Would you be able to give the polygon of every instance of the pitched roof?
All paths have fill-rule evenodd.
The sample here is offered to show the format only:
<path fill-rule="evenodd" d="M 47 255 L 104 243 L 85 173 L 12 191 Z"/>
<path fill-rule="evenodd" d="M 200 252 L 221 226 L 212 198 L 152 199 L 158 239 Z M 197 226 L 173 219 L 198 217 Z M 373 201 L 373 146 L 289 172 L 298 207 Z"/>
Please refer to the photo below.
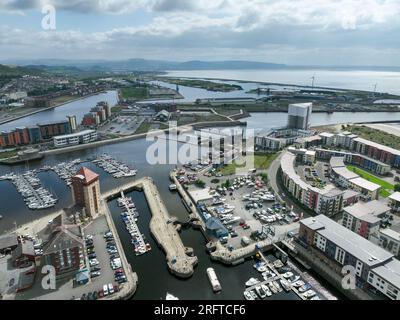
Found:
<path fill-rule="evenodd" d="M 90 183 L 97 179 L 99 176 L 98 174 L 85 167 L 81 167 L 77 172 L 75 176 L 74 177 L 84 180 L 84 183 Z"/>

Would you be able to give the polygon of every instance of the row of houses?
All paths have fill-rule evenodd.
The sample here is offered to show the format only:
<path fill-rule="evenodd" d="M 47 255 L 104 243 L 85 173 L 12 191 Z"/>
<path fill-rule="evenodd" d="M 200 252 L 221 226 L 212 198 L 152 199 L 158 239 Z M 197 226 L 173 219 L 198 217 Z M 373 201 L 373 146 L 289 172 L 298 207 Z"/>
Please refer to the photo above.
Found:
<path fill-rule="evenodd" d="M 337 188 L 332 184 L 329 184 L 322 188 L 313 187 L 302 179 L 296 172 L 295 168 L 298 157 L 294 153 L 287 151 L 281 158 L 281 165 L 283 182 L 288 191 L 300 202 L 307 207 L 319 214 L 323 214 L 327 216 L 332 216 L 342 211 L 344 195 L 344 191 Z"/>
<path fill-rule="evenodd" d="M 92 142 L 97 141 L 98 137 L 98 134 L 96 130 L 83 130 L 83 131 L 66 135 L 63 135 L 54 137 L 54 146 L 58 148 L 77 145 L 82 144 L 84 144 Z"/>
<path fill-rule="evenodd" d="M 98 102 L 96 106 L 92 108 L 91 108 L 89 113 L 85 114 L 82 120 L 82 125 L 87 127 L 96 126 L 104 122 L 111 117 L 111 111 L 110 107 L 107 102 L 103 101 L 102 102 Z"/>
<path fill-rule="evenodd" d="M 400 262 L 389 252 L 323 215 L 317 215 L 300 221 L 300 226 L 298 240 L 301 243 L 311 252 L 319 256 L 323 261 L 328 261 L 329 265 L 333 272 L 340 274 L 344 266 L 350 266 L 354 268 L 357 286 L 362 289 L 373 288 L 392 300 L 400 300 Z"/>
<path fill-rule="evenodd" d="M 69 120 L 64 120 L 66 121 L 61 121 L 49 123 L 43 123 L 31 126 L 23 127 L 18 127 L 13 130 L 6 131 L 2 131 L 0 135 L 0 147 L 14 147 L 23 145 L 34 144 L 49 140 L 55 136 L 66 134 L 70 134 L 72 131 Z"/>
<path fill-rule="evenodd" d="M 379 198 L 379 193 L 381 186 L 365 179 L 361 177 L 357 174 L 349 170 L 346 166 L 344 162 L 344 157 L 331 157 L 330 162 L 330 176 L 334 179 L 335 183 L 341 187 L 351 189 L 356 191 L 360 193 L 361 198 L 365 201 L 369 201 L 374 200 Z"/>
<path fill-rule="evenodd" d="M 400 151 L 371 141 L 360 137 L 356 135 L 349 132 L 343 132 L 339 134 L 335 134 L 325 132 L 318 135 L 321 137 L 321 144 L 330 147 L 338 147 L 345 148 L 358 154 L 363 155 L 371 159 L 376 160 L 381 163 L 398 168 L 400 167 Z"/>

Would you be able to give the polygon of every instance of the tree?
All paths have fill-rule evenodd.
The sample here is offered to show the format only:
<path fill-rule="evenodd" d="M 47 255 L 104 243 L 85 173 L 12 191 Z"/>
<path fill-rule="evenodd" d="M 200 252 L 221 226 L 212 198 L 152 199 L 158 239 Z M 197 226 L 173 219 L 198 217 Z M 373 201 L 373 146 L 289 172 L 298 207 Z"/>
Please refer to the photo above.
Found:
<path fill-rule="evenodd" d="M 400 184 L 395 184 L 394 187 L 394 191 L 399 192 L 400 192 Z"/>
<path fill-rule="evenodd" d="M 205 182 L 199 179 L 198 178 L 195 182 L 195 185 L 200 188 L 204 188 L 206 184 L 205 183 Z"/>

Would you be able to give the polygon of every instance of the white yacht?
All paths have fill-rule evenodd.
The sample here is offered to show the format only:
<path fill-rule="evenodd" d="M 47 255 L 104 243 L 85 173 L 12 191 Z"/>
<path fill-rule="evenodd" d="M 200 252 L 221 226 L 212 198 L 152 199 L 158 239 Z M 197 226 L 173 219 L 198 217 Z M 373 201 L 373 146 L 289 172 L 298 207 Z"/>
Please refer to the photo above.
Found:
<path fill-rule="evenodd" d="M 256 278 L 251 278 L 245 283 L 246 287 L 250 287 L 255 285 L 261 282 Z"/>

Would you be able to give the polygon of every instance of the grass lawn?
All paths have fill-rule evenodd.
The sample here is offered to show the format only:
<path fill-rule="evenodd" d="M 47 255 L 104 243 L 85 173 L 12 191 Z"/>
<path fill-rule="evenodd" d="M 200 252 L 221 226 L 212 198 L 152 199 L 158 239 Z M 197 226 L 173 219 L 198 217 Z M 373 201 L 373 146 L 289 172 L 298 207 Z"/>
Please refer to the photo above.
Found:
<path fill-rule="evenodd" d="M 5 159 L 11 157 L 13 157 L 17 155 L 18 151 L 14 150 L 12 151 L 4 151 L 0 153 L 0 159 Z"/>
<path fill-rule="evenodd" d="M 139 127 L 135 132 L 135 134 L 139 134 L 146 133 L 148 132 L 151 126 L 151 123 L 147 121 L 143 121 Z"/>
<path fill-rule="evenodd" d="M 140 88 L 131 87 L 129 88 L 122 88 L 121 91 L 122 97 L 125 99 L 130 98 L 143 99 L 148 98 L 148 92 L 147 88 L 143 88 L 139 87 Z"/>
<path fill-rule="evenodd" d="M 270 153 L 272 154 L 254 155 L 254 166 L 250 165 L 251 168 L 254 168 L 258 170 L 264 170 L 268 169 L 273 160 L 277 157 L 278 153 Z M 230 175 L 235 174 L 236 168 L 242 168 L 246 166 L 242 164 L 244 160 L 244 159 L 239 160 L 240 164 L 240 165 L 236 163 L 236 161 L 233 162 L 221 168 L 220 171 L 223 175 Z"/>
<path fill-rule="evenodd" d="M 346 166 L 350 171 L 354 172 L 363 178 L 369 181 L 377 184 L 381 186 L 380 195 L 383 197 L 388 197 L 390 194 L 390 190 L 394 190 L 394 185 L 376 176 L 375 176 L 368 172 L 357 167 L 350 165 Z"/>

